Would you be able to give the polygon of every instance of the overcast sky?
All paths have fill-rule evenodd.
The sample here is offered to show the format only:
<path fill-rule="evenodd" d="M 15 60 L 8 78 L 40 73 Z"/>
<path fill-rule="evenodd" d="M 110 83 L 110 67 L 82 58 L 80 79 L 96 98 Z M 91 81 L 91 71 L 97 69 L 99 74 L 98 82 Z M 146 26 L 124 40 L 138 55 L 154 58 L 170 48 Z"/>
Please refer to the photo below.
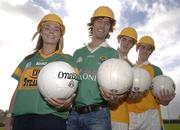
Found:
<path fill-rule="evenodd" d="M 127 26 L 131 26 L 137 29 L 139 36 L 146 35 L 151 35 L 155 41 L 156 49 L 150 57 L 150 62 L 160 67 L 166 75 L 170 76 L 175 81 L 176 87 L 176 98 L 170 103 L 168 107 L 162 107 L 164 118 L 177 118 L 180 113 L 180 79 L 178 82 L 178 77 L 180 77 L 180 55 L 180 42 L 179 38 L 180 34 L 180 0 L 106 0 L 0 0 L 0 57 L 1 61 L 0 70 L 0 80 L 1 84 L 0 89 L 0 109 L 8 109 L 9 103 L 12 95 L 16 87 L 17 83 L 11 76 L 17 66 L 25 56 L 33 50 L 36 44 L 36 38 L 32 43 L 31 39 L 36 30 L 37 25 L 40 19 L 47 13 L 52 12 L 61 16 L 66 27 L 65 38 L 64 36 L 65 42 L 64 53 L 68 53 L 72 55 L 75 50 L 83 46 L 83 44 L 89 42 L 87 25 L 95 9 L 99 6 L 105 5 L 110 7 L 114 12 L 117 22 L 115 30 L 108 41 L 116 50 L 118 46 L 116 37 L 121 29 Z M 131 51 L 129 57 L 134 62 L 138 59 L 134 47 Z"/>

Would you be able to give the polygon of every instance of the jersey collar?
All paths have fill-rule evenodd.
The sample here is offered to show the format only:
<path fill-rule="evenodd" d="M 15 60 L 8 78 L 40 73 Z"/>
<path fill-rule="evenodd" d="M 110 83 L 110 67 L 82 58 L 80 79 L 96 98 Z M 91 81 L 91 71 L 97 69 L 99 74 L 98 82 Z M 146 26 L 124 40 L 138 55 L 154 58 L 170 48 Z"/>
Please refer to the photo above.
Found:
<path fill-rule="evenodd" d="M 147 60 L 146 62 L 145 60 L 145 62 L 141 64 L 137 64 L 137 61 L 135 66 L 140 67 L 142 67 L 143 65 L 147 65 L 151 63 Z"/>
<path fill-rule="evenodd" d="M 85 45 L 90 52 L 92 53 L 99 49 L 99 48 L 104 47 L 109 47 L 109 44 L 105 41 L 103 42 L 99 45 L 99 46 L 94 49 L 90 48 L 89 45 L 90 44 L 85 44 Z"/>
<path fill-rule="evenodd" d="M 52 53 L 48 55 L 44 55 L 42 51 L 42 48 L 41 50 L 40 48 L 39 53 L 44 59 L 51 57 L 52 55 L 60 53 L 60 50 L 57 50 Z"/>

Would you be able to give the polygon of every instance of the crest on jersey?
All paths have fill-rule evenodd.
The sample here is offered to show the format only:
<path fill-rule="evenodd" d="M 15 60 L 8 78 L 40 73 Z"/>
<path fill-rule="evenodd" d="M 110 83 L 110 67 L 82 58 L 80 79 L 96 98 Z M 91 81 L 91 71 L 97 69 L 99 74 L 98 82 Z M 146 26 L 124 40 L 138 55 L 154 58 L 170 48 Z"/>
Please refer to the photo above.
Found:
<path fill-rule="evenodd" d="M 83 58 L 82 57 L 78 57 L 76 61 L 76 63 L 79 63 L 83 61 Z"/>
<path fill-rule="evenodd" d="M 101 63 L 107 60 L 109 58 L 106 56 L 101 56 L 99 59 L 99 60 Z"/>

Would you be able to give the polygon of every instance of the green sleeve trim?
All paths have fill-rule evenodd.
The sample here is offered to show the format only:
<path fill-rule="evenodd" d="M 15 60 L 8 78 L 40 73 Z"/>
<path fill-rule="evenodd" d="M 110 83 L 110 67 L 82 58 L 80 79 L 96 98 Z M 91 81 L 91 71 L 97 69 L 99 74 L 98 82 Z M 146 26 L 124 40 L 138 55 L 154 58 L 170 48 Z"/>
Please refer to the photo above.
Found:
<path fill-rule="evenodd" d="M 154 65 L 152 65 L 154 69 L 154 77 L 159 76 L 157 75 L 162 75 L 163 74 L 162 70 L 158 67 Z"/>
<path fill-rule="evenodd" d="M 18 81 L 19 81 L 19 77 L 17 75 L 13 74 L 11 77 L 17 80 Z"/>

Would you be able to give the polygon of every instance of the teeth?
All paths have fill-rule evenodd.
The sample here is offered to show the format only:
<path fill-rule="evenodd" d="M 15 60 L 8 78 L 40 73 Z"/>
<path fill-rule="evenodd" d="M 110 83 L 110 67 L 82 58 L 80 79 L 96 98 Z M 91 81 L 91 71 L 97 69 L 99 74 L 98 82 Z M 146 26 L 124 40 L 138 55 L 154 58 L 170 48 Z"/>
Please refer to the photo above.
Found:
<path fill-rule="evenodd" d="M 48 36 L 51 37 L 55 37 L 53 36 Z"/>
<path fill-rule="evenodd" d="M 102 29 L 98 29 L 99 32 L 103 32 L 103 30 Z"/>

